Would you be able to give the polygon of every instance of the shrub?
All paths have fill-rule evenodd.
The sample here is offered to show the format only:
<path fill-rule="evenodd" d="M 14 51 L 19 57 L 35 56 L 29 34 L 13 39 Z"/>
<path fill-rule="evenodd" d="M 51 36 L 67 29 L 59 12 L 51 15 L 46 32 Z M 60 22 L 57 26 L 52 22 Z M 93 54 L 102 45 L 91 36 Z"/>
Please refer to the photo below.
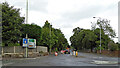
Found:
<path fill-rule="evenodd" d="M 118 45 L 116 44 L 112 44 L 110 48 L 111 51 L 118 50 Z"/>
<path fill-rule="evenodd" d="M 94 49 L 96 50 L 100 50 L 100 46 L 96 48 Z M 104 49 L 101 45 L 101 50 L 105 50 Z"/>
<path fill-rule="evenodd" d="M 118 50 L 118 44 L 114 43 L 115 42 L 110 41 L 108 45 L 108 49 L 111 51 Z"/>

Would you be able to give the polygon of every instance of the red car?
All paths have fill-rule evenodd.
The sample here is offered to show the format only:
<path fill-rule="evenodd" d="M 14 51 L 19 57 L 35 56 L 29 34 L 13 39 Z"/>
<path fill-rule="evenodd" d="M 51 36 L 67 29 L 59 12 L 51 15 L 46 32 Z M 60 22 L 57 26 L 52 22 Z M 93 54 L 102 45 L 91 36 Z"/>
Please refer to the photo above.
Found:
<path fill-rule="evenodd" d="M 61 54 L 64 54 L 65 52 L 65 50 L 61 50 Z"/>

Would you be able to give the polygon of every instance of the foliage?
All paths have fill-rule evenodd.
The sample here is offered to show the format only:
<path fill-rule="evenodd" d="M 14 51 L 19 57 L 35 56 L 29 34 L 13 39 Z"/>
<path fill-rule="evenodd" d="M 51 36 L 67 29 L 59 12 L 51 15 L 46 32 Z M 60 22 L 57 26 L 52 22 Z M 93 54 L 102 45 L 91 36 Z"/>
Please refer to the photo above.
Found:
<path fill-rule="evenodd" d="M 94 32 L 88 29 L 83 29 L 78 27 L 74 29 L 73 30 L 74 33 L 73 36 L 70 37 L 71 45 L 72 46 L 76 49 L 78 50 L 79 48 L 79 50 L 82 49 L 91 49 L 92 52 L 92 49 L 96 46 L 92 45 L 95 44 L 96 37 L 98 37 L 93 33 Z"/>
<path fill-rule="evenodd" d="M 106 19 L 100 19 L 100 17 L 97 21 L 97 25 L 95 23 L 95 26 L 92 22 L 92 30 L 87 29 L 83 29 L 78 27 L 74 29 L 73 30 L 73 34 L 74 32 L 73 36 L 70 37 L 71 45 L 72 46 L 75 48 L 80 50 L 81 49 L 91 49 L 91 51 L 94 49 L 99 50 L 100 48 L 100 30 L 101 27 L 101 47 L 102 50 L 110 48 L 108 47 L 108 43 L 112 40 L 111 38 L 116 36 L 116 34 L 114 30 L 112 28 L 109 23 L 111 22 Z M 111 48 L 109 49 L 113 50 L 116 50 L 118 45 L 116 45 L 115 42 L 113 46 L 111 43 Z M 100 28 L 98 28 L 95 27 L 98 25 L 100 27 Z"/>
<path fill-rule="evenodd" d="M 120 50 L 120 43 L 119 42 L 115 43 L 118 45 L 118 50 Z"/>
<path fill-rule="evenodd" d="M 94 48 L 97 48 L 97 51 L 99 49 L 100 41 L 100 29 L 99 28 L 93 29 L 95 30 L 83 29 L 78 27 L 74 29 L 73 30 L 74 33 L 73 36 L 70 37 L 71 45 L 72 46 L 77 49 L 79 50 L 84 49 L 82 50 L 87 49 L 91 49 L 92 52 Z M 103 30 L 101 30 L 101 36 L 102 34 L 101 40 L 101 44 L 102 44 L 101 48 L 103 49 L 107 49 L 108 47 L 107 48 L 108 43 L 110 40 L 110 39 L 107 34 L 106 36 Z"/>
<path fill-rule="evenodd" d="M 111 37 L 115 37 L 116 35 L 115 31 L 114 31 L 110 25 L 110 21 L 106 19 L 98 19 L 97 21 L 97 25 L 102 29 L 104 30 L 102 31 L 106 32 L 104 33 Z"/>
<path fill-rule="evenodd" d="M 0 46 L 2 46 L 2 4 L 0 4 Z"/>
<path fill-rule="evenodd" d="M 94 49 L 96 50 L 100 50 L 100 46 L 99 46 Z M 104 50 L 103 46 L 102 48 L 101 46 L 101 50 Z"/>
<path fill-rule="evenodd" d="M 22 39 L 26 37 L 26 33 L 27 34 L 29 39 L 30 38 L 36 39 L 37 46 L 47 46 L 51 52 L 52 48 L 53 49 L 59 50 L 64 49 L 68 46 L 69 46 L 68 42 L 64 35 L 61 31 L 60 29 L 56 29 L 52 27 L 48 21 L 46 21 L 43 27 L 41 27 L 33 23 L 31 24 L 25 24 L 23 23 L 25 18 L 20 16 L 20 9 L 13 8 L 15 7 L 13 6 L 9 6 L 9 4 L 5 2 L 6 3 L 2 3 L 2 17 L 1 16 L 0 14 L 0 19 L 2 18 L 2 27 L 3 25 L 2 34 L 3 32 L 2 37 L 2 41 L 3 41 L 2 45 L 5 46 L 3 45 L 12 46 L 17 46 L 22 45 L 23 41 L 22 43 Z M 17 42 L 20 41 L 20 44 Z M 1 25 L 1 21 L 0 23 Z"/>
<path fill-rule="evenodd" d="M 114 51 L 114 50 L 118 50 L 118 44 L 116 44 L 112 41 L 110 41 L 108 45 L 109 46 L 109 50 Z"/>
<path fill-rule="evenodd" d="M 35 24 L 22 24 L 22 30 L 21 28 L 22 34 L 22 38 L 25 38 L 27 33 L 29 39 L 30 38 L 36 39 L 36 43 L 38 46 L 41 45 L 40 40 L 41 40 L 40 35 L 41 37 L 41 27 Z M 22 39 L 20 40 L 22 41 Z M 21 42 L 21 43 L 22 43 L 23 42 Z"/>
<path fill-rule="evenodd" d="M 42 34 L 41 32 L 42 36 L 41 34 L 42 38 L 41 41 L 41 45 L 46 45 L 49 49 L 50 53 L 52 48 L 53 49 L 57 48 L 57 50 L 59 50 L 63 49 L 68 46 L 68 42 L 64 35 L 65 34 L 62 34 L 61 30 L 53 28 L 51 24 L 50 26 L 50 23 L 47 21 L 46 21 L 42 29 Z"/>
<path fill-rule="evenodd" d="M 24 17 L 21 17 L 20 15 L 20 11 L 19 13 L 20 9 L 17 9 L 12 6 L 9 6 L 9 4 L 5 2 L 6 3 L 2 3 L 2 38 L 3 44 L 4 42 L 6 46 L 7 45 L 10 43 L 17 43 L 19 39 L 20 41 L 22 32 L 19 30 L 23 27 L 19 26 L 24 22 Z"/>

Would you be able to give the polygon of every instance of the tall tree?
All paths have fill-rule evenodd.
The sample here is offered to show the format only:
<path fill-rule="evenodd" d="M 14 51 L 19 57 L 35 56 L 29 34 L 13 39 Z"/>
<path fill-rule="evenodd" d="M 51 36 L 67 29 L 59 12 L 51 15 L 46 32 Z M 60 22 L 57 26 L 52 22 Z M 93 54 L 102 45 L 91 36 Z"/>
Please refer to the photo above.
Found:
<path fill-rule="evenodd" d="M 110 36 L 111 38 L 116 36 L 116 33 L 115 32 L 110 25 L 110 20 L 104 19 L 98 19 L 97 21 L 97 25 L 102 29 L 104 30 L 102 31 L 106 32 L 104 33 Z"/>
<path fill-rule="evenodd" d="M 42 44 L 40 43 L 41 37 L 41 27 L 35 24 L 22 24 L 22 30 L 21 28 L 22 34 L 22 38 L 25 38 L 26 36 L 26 34 L 28 34 L 28 38 L 31 38 L 36 39 L 36 45 L 38 46 Z M 20 40 L 22 41 L 22 39 Z M 22 44 L 22 42 L 20 43 Z"/>
<path fill-rule="evenodd" d="M 50 53 L 52 49 L 56 49 L 59 50 L 64 49 L 67 45 L 68 47 L 68 42 L 64 35 L 65 34 L 62 34 L 61 30 L 53 28 L 51 24 L 50 26 L 50 24 L 47 20 L 42 28 L 42 32 L 41 35 L 42 33 L 41 37 L 42 35 L 41 45 L 47 46 L 47 48 L 48 46 Z"/>
<path fill-rule="evenodd" d="M 0 4 L 0 46 L 2 46 L 2 4 Z"/>
<path fill-rule="evenodd" d="M 13 6 L 8 6 L 10 5 L 6 2 L 4 3 L 2 3 L 2 39 L 4 44 L 7 45 L 10 43 L 17 43 L 21 38 L 22 32 L 21 34 L 20 28 L 21 30 L 21 25 L 24 21 L 24 17 L 21 17 L 20 15 L 20 11 L 19 13 L 20 9 L 13 8 L 15 7 Z"/>
<path fill-rule="evenodd" d="M 99 48 L 100 40 L 100 29 L 98 28 L 94 29 L 96 30 L 84 29 L 78 27 L 74 29 L 73 30 L 74 33 L 73 36 L 70 37 L 71 45 L 72 46 L 75 48 L 80 50 L 85 49 L 91 49 L 92 52 L 94 48 Z M 104 33 L 103 28 L 101 31 L 102 38 L 102 42 L 100 43 L 102 43 L 102 47 L 103 49 L 107 49 L 108 48 L 107 44 L 108 46 L 108 43 L 110 40 L 109 36 Z"/>

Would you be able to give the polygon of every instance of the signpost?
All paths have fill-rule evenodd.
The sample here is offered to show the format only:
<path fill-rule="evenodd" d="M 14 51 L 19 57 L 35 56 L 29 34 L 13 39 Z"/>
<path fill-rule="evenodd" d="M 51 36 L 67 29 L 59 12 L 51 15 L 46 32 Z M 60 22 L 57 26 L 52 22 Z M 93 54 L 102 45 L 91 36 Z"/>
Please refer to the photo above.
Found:
<path fill-rule="evenodd" d="M 27 52 L 28 48 L 36 48 L 36 39 L 29 39 L 23 38 L 23 47 L 26 47 L 26 50 L 25 55 L 27 59 L 28 55 L 28 50 Z"/>
<path fill-rule="evenodd" d="M 34 48 L 36 48 L 36 39 L 29 39 L 23 38 L 23 47 Z"/>

